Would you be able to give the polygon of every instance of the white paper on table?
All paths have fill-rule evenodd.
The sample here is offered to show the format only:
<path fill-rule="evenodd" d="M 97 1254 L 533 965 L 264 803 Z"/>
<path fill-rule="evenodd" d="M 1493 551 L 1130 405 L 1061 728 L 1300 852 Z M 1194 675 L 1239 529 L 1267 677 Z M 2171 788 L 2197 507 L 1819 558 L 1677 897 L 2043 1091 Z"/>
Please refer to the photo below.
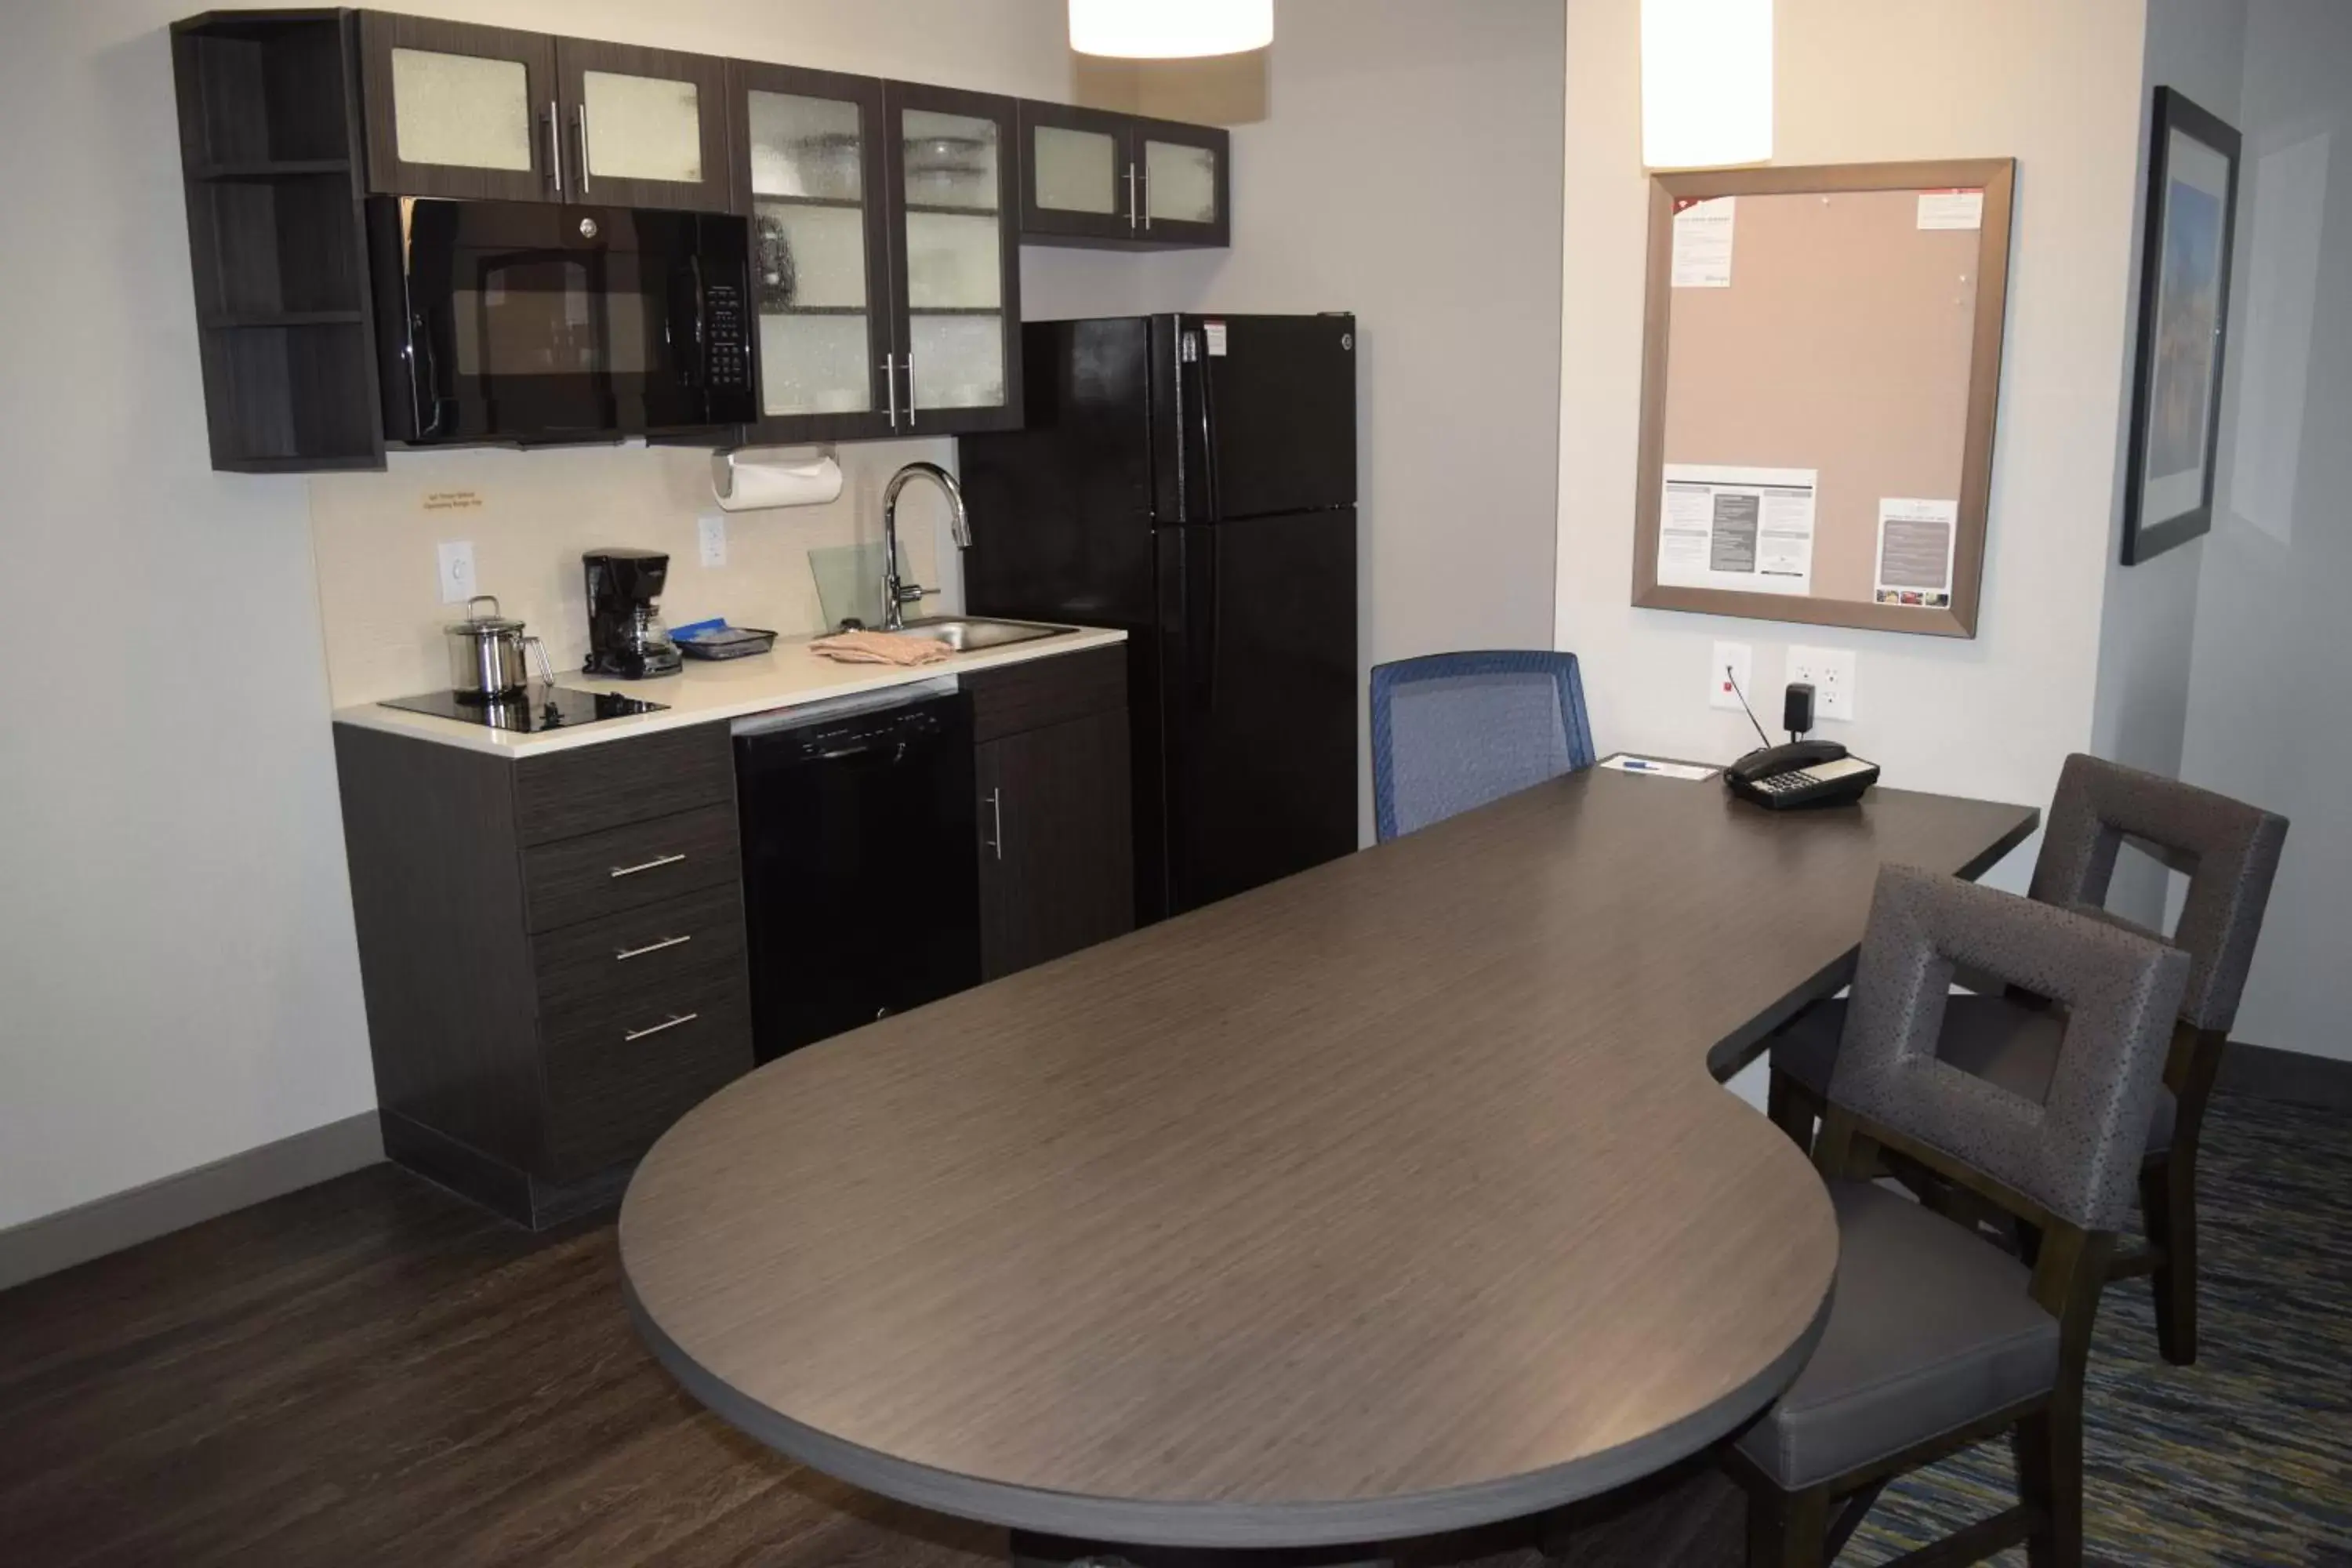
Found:
<path fill-rule="evenodd" d="M 1671 286 L 1675 288 L 1726 288 L 1730 287 L 1736 206 L 1736 197 L 1726 196 L 1696 201 L 1676 210 L 1673 219 Z"/>
<path fill-rule="evenodd" d="M 1645 776 L 1659 776 L 1685 781 L 1701 781 L 1712 776 L 1715 769 L 1620 753 L 1600 762 L 1598 767 Z"/>
<path fill-rule="evenodd" d="M 1919 230 L 1977 230 L 1981 228 L 1984 191 L 1980 188 L 1951 188 L 1922 191 L 1917 194 L 1916 226 Z"/>
<path fill-rule="evenodd" d="M 1748 468 L 1716 465 L 1668 464 L 1664 468 L 1656 569 L 1659 584 L 1800 595 L 1810 595 L 1818 470 Z"/>
<path fill-rule="evenodd" d="M 1874 575 L 1874 602 L 1920 607 L 1947 608 L 1951 602 L 1958 513 L 1957 500 L 1908 498 L 1881 498 L 1879 505 Z"/>

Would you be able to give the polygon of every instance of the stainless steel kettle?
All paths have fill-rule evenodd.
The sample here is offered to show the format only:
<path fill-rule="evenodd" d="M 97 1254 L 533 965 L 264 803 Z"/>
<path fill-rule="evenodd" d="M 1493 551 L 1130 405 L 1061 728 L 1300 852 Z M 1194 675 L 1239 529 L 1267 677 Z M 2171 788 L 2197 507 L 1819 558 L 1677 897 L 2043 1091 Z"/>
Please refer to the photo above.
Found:
<path fill-rule="evenodd" d="M 554 685 L 551 668 L 540 637 L 524 636 L 524 622 L 501 616 L 497 597 L 485 595 L 467 601 L 468 618 L 447 626 L 453 693 L 461 700 L 486 704 L 521 696 L 529 687 L 528 653 L 536 652 L 548 685 Z M 491 608 L 486 616 L 476 608 L 486 604 Z"/>

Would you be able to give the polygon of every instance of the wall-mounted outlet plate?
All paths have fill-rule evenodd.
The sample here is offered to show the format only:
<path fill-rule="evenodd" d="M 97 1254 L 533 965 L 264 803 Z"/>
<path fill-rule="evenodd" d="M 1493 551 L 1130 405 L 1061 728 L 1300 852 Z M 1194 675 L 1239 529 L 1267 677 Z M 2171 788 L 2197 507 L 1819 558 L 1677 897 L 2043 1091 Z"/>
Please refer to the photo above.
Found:
<path fill-rule="evenodd" d="M 440 542 L 437 546 L 437 564 L 440 601 L 444 604 L 463 604 L 478 593 L 473 545 L 470 541 Z"/>
<path fill-rule="evenodd" d="M 725 520 L 722 514 L 704 514 L 699 517 L 698 525 L 700 563 L 707 568 L 724 567 L 727 560 L 727 543 Z"/>
<path fill-rule="evenodd" d="M 1741 712 L 1743 706 L 1739 693 L 1745 693 L 1753 700 L 1753 646 L 1743 643 L 1719 641 L 1713 643 L 1708 675 L 1709 706 Z M 1733 683 L 1736 679 L 1738 689 L 1735 693 Z"/>
<path fill-rule="evenodd" d="M 1790 683 L 1809 682 L 1815 688 L 1815 719 L 1852 721 L 1855 716 L 1856 655 L 1853 650 L 1791 645 L 1787 653 L 1785 679 Z"/>

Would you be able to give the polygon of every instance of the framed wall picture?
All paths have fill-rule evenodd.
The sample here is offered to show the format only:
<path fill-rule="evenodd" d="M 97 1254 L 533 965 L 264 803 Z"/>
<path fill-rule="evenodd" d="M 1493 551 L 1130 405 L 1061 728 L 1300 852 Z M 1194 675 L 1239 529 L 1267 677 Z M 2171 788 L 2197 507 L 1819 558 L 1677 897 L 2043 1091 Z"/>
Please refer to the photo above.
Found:
<path fill-rule="evenodd" d="M 2208 531 L 2211 523 L 2240 153 L 2240 133 L 2171 89 L 2158 86 L 2154 100 L 2122 551 L 2123 564 L 2136 564 Z"/>

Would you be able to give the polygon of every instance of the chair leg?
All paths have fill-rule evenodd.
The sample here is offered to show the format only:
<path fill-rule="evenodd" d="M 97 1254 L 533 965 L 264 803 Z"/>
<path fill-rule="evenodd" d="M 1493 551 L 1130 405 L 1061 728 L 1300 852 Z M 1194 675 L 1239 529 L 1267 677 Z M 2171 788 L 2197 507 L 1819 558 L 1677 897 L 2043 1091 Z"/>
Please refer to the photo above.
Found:
<path fill-rule="evenodd" d="M 2080 1404 L 2061 1399 L 2021 1422 L 2012 1438 L 2021 1500 L 2042 1514 L 2041 1522 L 2026 1541 L 2029 1568 L 2080 1568 L 2083 1561 L 2082 1436 Z"/>
<path fill-rule="evenodd" d="M 2197 1231 L 2194 1159 L 2177 1151 L 2144 1163 L 2141 1173 L 2142 1211 L 2149 1244 L 2158 1256 L 2151 1278 L 2159 1350 L 2166 1362 L 2183 1366 L 2194 1364 L 2197 1354 Z"/>
<path fill-rule="evenodd" d="M 1810 1155 L 1812 1151 L 1816 1113 L 1810 1093 L 1787 1074 L 1773 1069 L 1769 1076 L 1767 1101 L 1768 1118 L 1795 1142 L 1800 1150 Z"/>
<path fill-rule="evenodd" d="M 1763 1485 L 1749 1490 L 1748 1507 L 1748 1538 L 1747 1568 L 1826 1568 L 1829 1499 L 1823 1489 L 1785 1493 Z"/>

